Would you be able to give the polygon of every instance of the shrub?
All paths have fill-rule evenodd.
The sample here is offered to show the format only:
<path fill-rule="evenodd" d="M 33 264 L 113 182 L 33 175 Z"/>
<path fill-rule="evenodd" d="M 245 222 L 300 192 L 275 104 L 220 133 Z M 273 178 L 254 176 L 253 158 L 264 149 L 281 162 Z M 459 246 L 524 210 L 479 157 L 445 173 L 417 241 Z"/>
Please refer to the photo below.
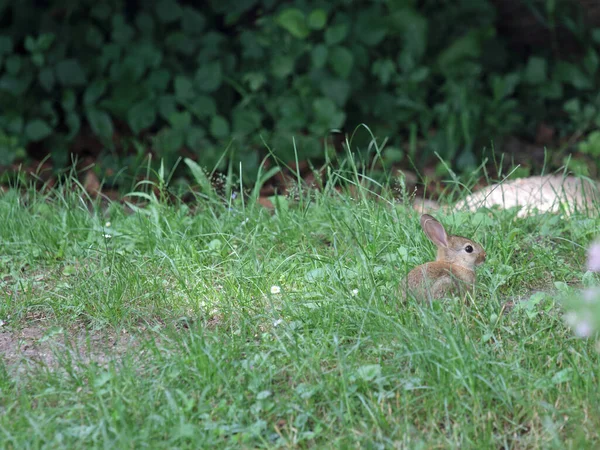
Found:
<path fill-rule="evenodd" d="M 332 129 L 350 132 L 360 123 L 366 123 L 380 139 L 391 138 L 391 146 L 385 157 L 396 163 L 410 153 L 413 158 L 431 155 L 434 151 L 464 167 L 476 164 L 481 148 L 497 137 L 525 129 L 547 114 L 550 103 L 564 116 L 561 99 L 567 94 L 583 96 L 597 86 L 598 58 L 595 45 L 586 47 L 586 56 L 580 65 L 535 55 L 522 64 L 495 31 L 495 9 L 488 0 L 427 1 L 337 1 L 212 0 L 199 9 L 189 1 L 161 0 L 154 2 L 113 1 L 46 1 L 24 0 L 0 6 L 3 28 L 0 45 L 0 147 L 4 154 L 0 163 L 7 163 L 20 155 L 19 150 L 34 143 L 49 152 L 57 168 L 68 164 L 72 149 L 85 153 L 95 146 L 87 140 L 76 141 L 90 133 L 98 139 L 114 162 L 131 150 L 131 141 L 148 144 L 157 156 L 172 165 L 182 153 L 210 168 L 231 158 L 241 162 L 249 180 L 267 148 L 284 161 L 322 157 L 324 141 Z M 575 119 L 577 110 L 567 107 Z M 138 155 L 145 152 L 138 144 Z"/>

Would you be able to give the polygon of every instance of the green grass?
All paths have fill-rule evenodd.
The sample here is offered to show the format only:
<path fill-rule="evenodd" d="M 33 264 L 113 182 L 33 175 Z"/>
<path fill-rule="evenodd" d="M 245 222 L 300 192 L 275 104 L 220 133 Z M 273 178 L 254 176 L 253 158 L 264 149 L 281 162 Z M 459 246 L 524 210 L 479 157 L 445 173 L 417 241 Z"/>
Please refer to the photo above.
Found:
<path fill-rule="evenodd" d="M 448 229 L 481 241 L 488 254 L 475 299 L 466 303 L 447 301 L 430 305 L 400 301 L 396 287 L 409 269 L 434 257 L 434 249 L 418 227 L 418 215 L 406 206 L 354 191 L 355 197 L 330 190 L 303 194 L 301 202 L 281 202 L 274 213 L 239 199 L 224 206 L 201 196 L 188 205 L 152 201 L 135 213 L 119 204 L 90 203 L 77 189 L 58 188 L 46 194 L 14 189 L 0 195 L 0 311 L 2 343 L 38 329 L 32 345 L 48 351 L 39 363 L 7 359 L 0 365 L 0 448 L 260 448 L 291 447 L 340 448 L 558 448 L 592 448 L 600 445 L 599 358 L 593 340 L 577 339 L 563 323 L 561 306 L 556 300 L 554 282 L 581 283 L 587 246 L 600 228 L 600 218 L 582 215 L 517 218 L 515 211 L 437 214 Z M 548 293 L 511 311 L 502 313 L 506 300 L 525 299 L 540 290 Z"/>

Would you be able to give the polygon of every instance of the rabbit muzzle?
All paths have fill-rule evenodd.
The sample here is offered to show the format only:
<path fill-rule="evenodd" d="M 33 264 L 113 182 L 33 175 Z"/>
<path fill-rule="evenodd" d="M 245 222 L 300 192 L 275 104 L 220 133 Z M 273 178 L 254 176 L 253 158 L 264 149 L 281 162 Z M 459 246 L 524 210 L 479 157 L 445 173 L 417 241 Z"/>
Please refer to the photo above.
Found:
<path fill-rule="evenodd" d="M 486 255 L 485 251 L 483 251 L 477 255 L 476 262 L 475 260 L 476 265 L 480 265 L 484 263 L 486 259 Z"/>

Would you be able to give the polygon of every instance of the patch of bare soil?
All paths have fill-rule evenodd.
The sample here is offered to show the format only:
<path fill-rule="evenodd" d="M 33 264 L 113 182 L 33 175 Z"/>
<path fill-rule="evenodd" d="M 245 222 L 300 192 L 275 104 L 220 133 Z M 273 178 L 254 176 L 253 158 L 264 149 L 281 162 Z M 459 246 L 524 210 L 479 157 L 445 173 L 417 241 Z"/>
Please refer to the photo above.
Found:
<path fill-rule="evenodd" d="M 129 333 L 117 333 L 104 330 L 96 331 L 74 328 L 68 330 L 41 323 L 27 326 L 18 330 L 0 329 L 0 356 L 8 371 L 14 373 L 24 373 L 31 369 L 41 366 L 56 370 L 61 360 L 72 360 L 75 365 L 93 362 L 105 367 L 109 362 L 122 360 L 125 354 L 133 349 L 139 348 L 142 338 Z"/>

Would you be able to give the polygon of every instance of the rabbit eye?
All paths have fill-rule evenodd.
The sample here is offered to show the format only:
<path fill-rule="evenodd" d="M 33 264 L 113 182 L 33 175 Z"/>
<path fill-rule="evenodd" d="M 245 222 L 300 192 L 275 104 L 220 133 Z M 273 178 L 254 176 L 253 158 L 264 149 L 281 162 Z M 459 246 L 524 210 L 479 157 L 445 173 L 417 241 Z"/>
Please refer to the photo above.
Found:
<path fill-rule="evenodd" d="M 465 247 L 465 251 L 468 253 L 472 253 L 473 251 L 473 247 L 470 245 L 468 245 Z"/>

